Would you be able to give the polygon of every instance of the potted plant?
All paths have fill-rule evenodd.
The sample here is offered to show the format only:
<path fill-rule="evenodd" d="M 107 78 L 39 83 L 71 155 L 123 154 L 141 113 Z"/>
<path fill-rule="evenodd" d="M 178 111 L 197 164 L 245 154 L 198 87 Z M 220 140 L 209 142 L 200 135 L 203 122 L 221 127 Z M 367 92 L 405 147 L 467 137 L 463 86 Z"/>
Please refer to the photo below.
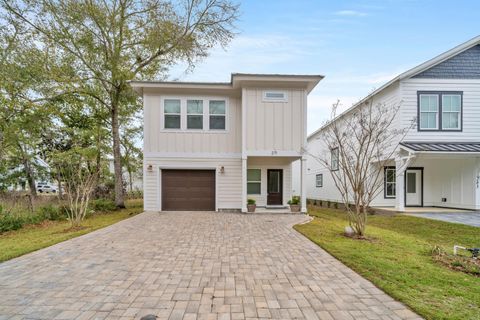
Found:
<path fill-rule="evenodd" d="M 300 212 L 301 207 L 300 202 L 300 197 L 298 196 L 293 196 L 291 200 L 288 201 L 288 203 L 290 206 L 291 213 L 292 212 Z"/>
<path fill-rule="evenodd" d="M 247 212 L 251 213 L 255 212 L 256 208 L 256 200 L 252 199 L 247 199 Z"/>

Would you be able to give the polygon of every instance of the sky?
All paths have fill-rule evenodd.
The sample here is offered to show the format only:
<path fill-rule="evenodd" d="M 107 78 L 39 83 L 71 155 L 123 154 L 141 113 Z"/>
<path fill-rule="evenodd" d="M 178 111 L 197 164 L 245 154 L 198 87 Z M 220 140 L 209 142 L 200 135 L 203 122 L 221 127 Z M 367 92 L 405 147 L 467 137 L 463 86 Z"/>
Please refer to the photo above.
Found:
<path fill-rule="evenodd" d="M 230 74 L 235 72 L 252 73 L 319 74 L 326 76 L 310 94 L 308 100 L 308 133 L 313 132 L 330 118 L 332 104 L 339 99 L 343 110 L 399 74 L 480 34 L 480 0 L 384 0 L 336 1 L 310 0 L 245 0 L 240 2 L 241 17 L 237 24 L 237 35 L 225 49 L 214 47 L 209 57 L 199 63 L 193 71 L 187 74 L 180 67 L 173 70 L 169 78 L 184 81 L 203 81 L 230 82 Z"/>

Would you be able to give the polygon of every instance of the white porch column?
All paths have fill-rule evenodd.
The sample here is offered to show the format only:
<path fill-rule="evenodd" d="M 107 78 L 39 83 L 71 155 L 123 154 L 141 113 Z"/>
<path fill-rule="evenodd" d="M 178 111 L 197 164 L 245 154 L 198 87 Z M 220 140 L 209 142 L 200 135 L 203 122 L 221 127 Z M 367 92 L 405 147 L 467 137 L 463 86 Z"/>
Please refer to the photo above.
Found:
<path fill-rule="evenodd" d="M 307 168 L 306 158 L 302 157 L 301 162 L 301 212 L 303 213 L 307 213 L 307 198 L 306 193 L 307 195 L 306 188 L 306 172 Z"/>
<path fill-rule="evenodd" d="M 403 161 L 399 159 L 397 160 L 396 161 L 396 189 L 395 187 L 396 195 L 396 205 L 395 207 L 397 211 L 404 212 L 405 210 L 405 198 L 404 185 L 405 177 L 404 179 L 405 171 L 406 167 L 404 161 Z"/>
<path fill-rule="evenodd" d="M 244 213 L 248 212 L 247 211 L 247 160 L 246 156 L 244 159 L 242 156 L 242 202 L 241 211 Z"/>

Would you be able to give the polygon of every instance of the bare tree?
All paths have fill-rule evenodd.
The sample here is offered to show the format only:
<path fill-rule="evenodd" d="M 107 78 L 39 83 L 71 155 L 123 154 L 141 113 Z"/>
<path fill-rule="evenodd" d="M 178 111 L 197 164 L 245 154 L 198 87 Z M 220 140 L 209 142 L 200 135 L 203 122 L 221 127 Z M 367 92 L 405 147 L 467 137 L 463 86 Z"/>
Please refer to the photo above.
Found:
<path fill-rule="evenodd" d="M 99 172 L 97 168 L 92 171 L 88 161 L 92 161 L 83 152 L 67 153 L 67 157 L 64 158 L 59 165 L 60 171 L 64 182 L 65 190 L 65 197 L 67 201 L 67 216 L 73 228 L 79 226 L 86 216 L 88 212 L 89 205 L 92 193 L 95 188 Z"/>
<path fill-rule="evenodd" d="M 328 152 L 323 152 L 323 155 L 312 155 L 330 172 L 336 187 L 340 193 L 348 214 L 349 224 L 358 237 L 364 237 L 367 220 L 368 207 L 382 189 L 383 183 L 383 167 L 394 158 L 399 143 L 412 126 L 400 129 L 393 125 L 400 106 L 383 103 L 374 104 L 373 100 L 368 100 L 350 112 L 337 116 L 337 111 L 341 102 L 337 101 L 332 108 L 332 121 L 326 124 L 322 134 L 319 138 Z"/>

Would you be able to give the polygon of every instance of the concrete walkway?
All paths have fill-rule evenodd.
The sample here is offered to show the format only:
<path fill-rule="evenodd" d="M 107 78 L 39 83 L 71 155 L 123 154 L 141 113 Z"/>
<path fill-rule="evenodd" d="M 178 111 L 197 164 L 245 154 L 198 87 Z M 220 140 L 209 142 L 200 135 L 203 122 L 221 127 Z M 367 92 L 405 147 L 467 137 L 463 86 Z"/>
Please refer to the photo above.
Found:
<path fill-rule="evenodd" d="M 198 212 L 175 212 L 169 213 L 144 213 L 106 228 L 0 264 L 0 319 L 138 319 L 151 313 L 161 319 L 269 319 L 418 319 L 418 316 L 333 258 L 323 250 L 293 230 L 291 226 L 307 219 L 302 215 L 251 215 Z"/>
<path fill-rule="evenodd" d="M 463 212 L 438 213 L 412 213 L 407 215 L 410 215 L 430 219 L 463 224 L 468 225 L 476 227 L 480 227 L 480 212 L 468 212 L 463 211 Z"/>

